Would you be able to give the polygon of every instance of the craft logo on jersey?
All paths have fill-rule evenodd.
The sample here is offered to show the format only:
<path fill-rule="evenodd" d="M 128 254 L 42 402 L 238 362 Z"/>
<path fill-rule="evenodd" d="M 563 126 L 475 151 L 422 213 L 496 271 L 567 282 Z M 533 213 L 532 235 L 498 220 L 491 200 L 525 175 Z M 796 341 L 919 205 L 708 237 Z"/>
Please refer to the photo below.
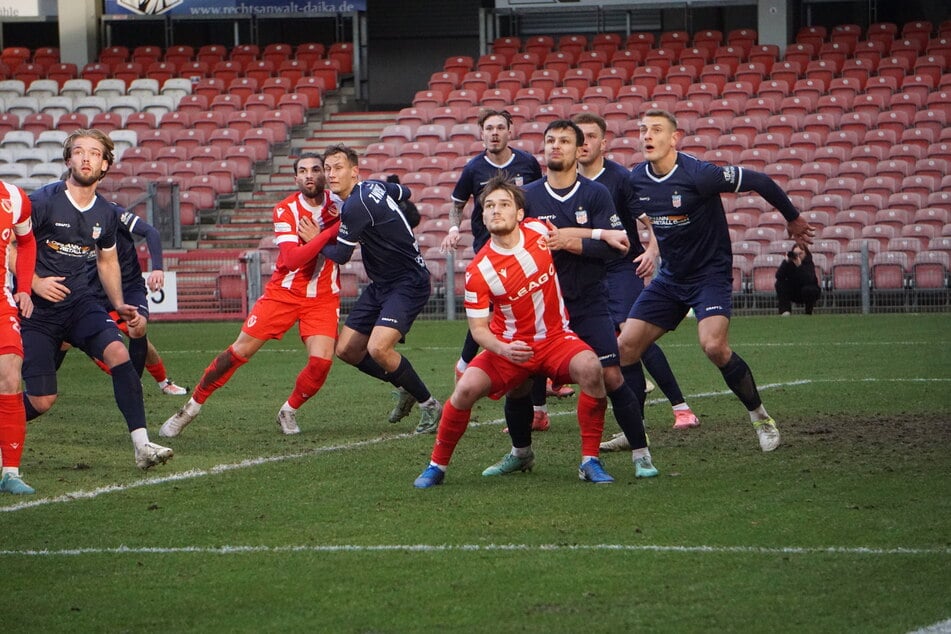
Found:
<path fill-rule="evenodd" d="M 682 198 L 680 194 L 674 193 L 672 196 L 672 207 L 676 209 L 681 207 L 682 203 Z"/>
<path fill-rule="evenodd" d="M 184 3 L 184 0 L 117 0 L 118 5 L 134 13 L 141 15 L 159 15 L 168 11 Z"/>
<path fill-rule="evenodd" d="M 582 208 L 578 208 L 575 212 L 575 219 L 578 224 L 587 224 L 588 220 L 588 213 L 586 209 Z"/>

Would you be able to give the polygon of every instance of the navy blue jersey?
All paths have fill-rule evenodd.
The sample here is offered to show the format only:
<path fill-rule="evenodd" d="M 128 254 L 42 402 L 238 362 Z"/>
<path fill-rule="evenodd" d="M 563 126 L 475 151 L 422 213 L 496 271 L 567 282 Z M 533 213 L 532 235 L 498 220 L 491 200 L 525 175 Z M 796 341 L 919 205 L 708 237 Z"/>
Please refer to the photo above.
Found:
<path fill-rule="evenodd" d="M 95 256 L 96 249 L 109 249 L 116 245 L 118 219 L 111 203 L 97 194 L 89 208 L 79 210 L 68 195 L 65 182 L 59 181 L 45 186 L 33 192 L 30 196 L 33 209 L 33 228 L 37 244 L 36 275 L 40 277 L 65 277 L 63 283 L 72 291 L 63 301 L 54 303 L 58 307 L 63 307 L 77 301 L 91 291 L 87 271 L 87 258 Z M 39 307 L 55 305 L 33 293 L 33 301 Z"/>
<path fill-rule="evenodd" d="M 360 243 L 365 270 L 371 281 L 385 284 L 408 280 L 420 282 L 429 280 L 429 274 L 409 222 L 397 203 L 410 197 L 410 190 L 398 184 L 370 180 L 360 182 L 354 187 L 341 209 L 338 243 L 351 248 Z"/>
<path fill-rule="evenodd" d="M 482 206 L 479 202 L 479 195 L 487 182 L 502 170 L 520 187 L 542 178 L 541 168 L 534 156 L 518 148 L 511 148 L 513 153 L 509 160 L 503 165 L 492 163 L 485 152 L 480 153 L 466 164 L 451 195 L 453 200 L 460 203 L 466 203 L 471 196 L 474 200 L 474 206 L 471 216 L 471 224 L 474 241 L 473 248 L 476 253 L 489 240 L 489 234 L 484 223 Z"/>
<path fill-rule="evenodd" d="M 139 218 L 136 214 L 125 209 L 114 203 L 110 203 L 118 219 L 118 227 L 116 237 L 116 245 L 121 275 L 123 289 L 140 286 L 144 289 L 144 282 L 135 242 L 134 235 L 146 238 L 152 260 L 152 269 L 162 269 L 162 253 L 160 236 L 155 228 Z M 87 261 L 89 280 L 101 297 L 105 297 L 105 291 L 101 288 L 94 252 Z"/>
<path fill-rule="evenodd" d="M 737 166 L 718 166 L 684 153 L 678 153 L 675 166 L 666 176 L 658 177 L 651 172 L 649 161 L 633 167 L 630 178 L 632 191 L 639 211 L 650 217 L 662 260 L 659 274 L 681 283 L 695 282 L 705 278 L 721 276 L 730 277 L 732 268 L 732 252 L 727 221 L 719 193 L 742 191 L 743 169 Z"/>
<path fill-rule="evenodd" d="M 606 187 L 578 174 L 576 183 L 564 193 L 552 189 L 546 180 L 535 181 L 525 187 L 526 215 L 551 222 L 556 227 L 584 227 L 594 229 L 624 229 L 615 209 L 612 197 Z M 585 239 L 583 243 L 583 254 L 579 255 L 563 251 L 554 251 L 553 255 L 563 295 L 571 313 L 573 302 L 595 302 L 606 301 L 606 289 L 604 282 L 607 261 L 617 258 L 621 255 L 601 240 Z"/>
<path fill-rule="evenodd" d="M 630 171 L 619 163 L 605 159 L 602 171 L 593 180 L 606 186 L 613 198 L 617 213 L 631 241 L 631 247 L 628 253 L 628 258 L 632 259 L 643 253 L 644 249 L 639 240 L 639 235 L 636 206 L 631 194 L 630 181 Z M 623 264 L 623 260 L 618 260 L 618 263 Z"/>

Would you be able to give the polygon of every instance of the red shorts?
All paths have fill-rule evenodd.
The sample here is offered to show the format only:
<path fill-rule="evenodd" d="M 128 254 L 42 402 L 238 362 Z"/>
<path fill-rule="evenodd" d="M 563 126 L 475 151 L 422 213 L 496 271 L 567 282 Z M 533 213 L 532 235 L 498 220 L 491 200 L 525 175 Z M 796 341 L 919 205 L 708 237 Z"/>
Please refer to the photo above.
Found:
<path fill-rule="evenodd" d="M 491 385 L 489 397 L 496 401 L 513 389 L 525 382 L 528 378 L 537 374 L 542 374 L 550 378 L 557 384 L 567 384 L 572 382 L 569 373 L 569 363 L 578 353 L 594 350 L 573 333 L 567 333 L 561 337 L 553 338 L 531 344 L 534 351 L 532 359 L 526 363 L 516 364 L 497 354 L 484 350 L 477 355 L 468 366 L 480 368 L 490 377 Z"/>
<path fill-rule="evenodd" d="M 336 339 L 338 331 L 339 311 L 339 298 L 335 296 L 307 299 L 277 297 L 266 292 L 255 304 L 241 331 L 259 340 L 280 339 L 298 321 L 301 339 L 305 340 L 312 336 L 325 336 Z"/>
<path fill-rule="evenodd" d="M 0 355 L 15 354 L 22 358 L 23 356 L 23 350 L 18 309 L 10 305 L 6 302 L 0 299 Z"/>

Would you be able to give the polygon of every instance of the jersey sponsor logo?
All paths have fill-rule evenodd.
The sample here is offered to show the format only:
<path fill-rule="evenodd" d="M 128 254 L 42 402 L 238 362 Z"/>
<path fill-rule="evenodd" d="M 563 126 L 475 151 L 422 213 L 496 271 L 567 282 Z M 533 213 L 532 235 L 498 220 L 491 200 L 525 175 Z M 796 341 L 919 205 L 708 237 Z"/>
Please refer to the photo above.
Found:
<path fill-rule="evenodd" d="M 554 279 L 555 273 L 554 263 L 552 263 L 547 271 L 542 271 L 533 278 L 527 280 L 526 284 L 522 287 L 509 294 L 508 300 L 514 301 L 530 293 L 535 292 Z"/>
<path fill-rule="evenodd" d="M 734 184 L 736 183 L 738 176 L 738 172 L 736 167 L 731 165 L 722 167 L 722 171 L 724 180 L 729 183 Z"/>
<path fill-rule="evenodd" d="M 575 217 L 576 223 L 581 224 L 586 224 L 588 221 L 588 213 L 586 209 L 579 207 L 575 212 Z"/>
<path fill-rule="evenodd" d="M 612 227 L 616 228 L 620 228 L 624 225 L 621 221 L 619 216 L 615 213 L 610 216 L 609 221 Z"/>
<path fill-rule="evenodd" d="M 128 224 L 134 218 L 134 213 L 127 211 L 120 215 L 120 222 L 123 224 Z"/>
<path fill-rule="evenodd" d="M 670 227 L 686 225 L 690 223 L 689 217 L 686 215 L 667 215 L 663 216 L 651 217 L 651 223 L 656 226 L 663 227 Z"/>
<path fill-rule="evenodd" d="M 277 233 L 286 233 L 291 231 L 290 223 L 281 221 L 283 222 L 274 222 L 274 231 Z"/>
<path fill-rule="evenodd" d="M 184 0 L 117 0 L 118 5 L 136 14 L 143 15 L 159 15 L 167 12 L 184 3 Z"/>
<path fill-rule="evenodd" d="M 87 257 L 93 249 L 84 246 L 71 243 L 62 243 L 57 241 L 49 240 L 45 244 L 52 250 L 60 254 L 75 257 Z"/>

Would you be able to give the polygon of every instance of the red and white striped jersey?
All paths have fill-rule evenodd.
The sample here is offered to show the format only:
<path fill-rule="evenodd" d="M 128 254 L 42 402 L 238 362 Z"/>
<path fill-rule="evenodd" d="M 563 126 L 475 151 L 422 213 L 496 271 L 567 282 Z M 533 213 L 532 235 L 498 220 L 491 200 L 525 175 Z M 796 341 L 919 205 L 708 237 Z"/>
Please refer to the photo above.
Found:
<path fill-rule="evenodd" d="M 519 226 L 520 240 L 517 246 L 509 250 L 499 247 L 490 240 L 479 252 L 466 269 L 465 294 L 465 306 L 468 317 L 485 318 L 490 315 L 490 304 L 493 305 L 490 330 L 503 341 L 521 340 L 527 343 L 543 340 L 570 332 L 567 313 L 558 283 L 553 260 L 547 245 L 547 228 L 537 220 L 526 220 Z"/>
<path fill-rule="evenodd" d="M 0 236 L 0 248 L 2 248 L 2 261 L 0 261 L 0 272 L 4 281 L 4 294 L 7 301 L 11 306 L 16 306 L 11 293 L 13 272 L 8 270 L 8 263 L 11 250 L 11 244 L 16 240 L 15 236 L 22 236 L 32 231 L 31 210 L 31 203 L 25 192 L 19 187 L 4 181 L 0 180 Z M 29 290 L 29 283 L 25 286 Z"/>
<path fill-rule="evenodd" d="M 279 256 L 274 271 L 267 285 L 271 290 L 283 289 L 299 297 L 311 298 L 339 294 L 338 268 L 336 264 L 321 255 L 310 261 L 299 269 L 291 270 L 284 264 L 283 257 Z M 298 235 L 298 227 L 301 217 L 311 218 L 321 231 L 338 218 L 343 201 L 335 194 L 325 189 L 323 204 L 319 207 L 310 206 L 300 192 L 290 195 L 275 206 L 273 210 L 273 220 L 275 236 L 275 244 L 279 246 L 283 243 L 303 244 Z"/>

